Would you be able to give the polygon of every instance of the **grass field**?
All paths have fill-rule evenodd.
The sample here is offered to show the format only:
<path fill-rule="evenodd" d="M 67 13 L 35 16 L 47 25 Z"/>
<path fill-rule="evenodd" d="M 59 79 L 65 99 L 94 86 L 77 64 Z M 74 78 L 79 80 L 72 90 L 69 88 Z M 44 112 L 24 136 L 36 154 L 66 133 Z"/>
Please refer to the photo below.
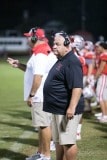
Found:
<path fill-rule="evenodd" d="M 5 60 L 0 60 L 0 160 L 23 160 L 28 156 L 34 153 L 37 147 L 38 143 L 38 135 L 34 130 L 34 129 L 31 125 L 31 116 L 30 109 L 23 100 L 23 72 L 17 69 L 12 68 Z M 97 122 L 92 114 L 86 113 L 88 114 L 84 114 L 83 122 L 82 135 L 82 140 L 77 142 L 78 144 L 79 149 L 78 156 L 78 160 L 107 160 L 107 124 L 100 124 Z M 52 159 L 55 160 L 55 152 L 52 152 Z M 93 113 L 98 111 L 98 110 L 94 108 Z M 21 60 L 26 62 L 26 59 L 21 59 L 20 57 Z"/>

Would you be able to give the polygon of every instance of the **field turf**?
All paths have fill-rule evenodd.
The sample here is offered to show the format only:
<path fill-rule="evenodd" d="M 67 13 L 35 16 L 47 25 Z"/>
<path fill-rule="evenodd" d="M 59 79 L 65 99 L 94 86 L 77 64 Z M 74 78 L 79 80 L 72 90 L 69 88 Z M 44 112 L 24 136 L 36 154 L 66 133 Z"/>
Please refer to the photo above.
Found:
<path fill-rule="evenodd" d="M 38 132 L 37 134 L 31 124 L 31 114 L 30 109 L 23 100 L 23 77 L 24 73 L 21 71 L 17 69 L 12 68 L 6 61 L 6 59 L 1 59 L 0 62 L 0 160 L 23 160 L 28 156 L 32 154 L 36 151 L 38 144 Z M 94 116 L 94 115 L 98 110 L 97 108 L 93 108 L 93 113 L 84 113 L 82 132 L 82 140 L 77 142 L 79 149 L 78 156 L 78 160 L 107 160 L 107 124 L 101 124 L 97 122 Z M 55 160 L 55 152 L 52 152 L 52 160 Z M 27 59 L 20 57 L 19 58 L 25 63 Z"/>

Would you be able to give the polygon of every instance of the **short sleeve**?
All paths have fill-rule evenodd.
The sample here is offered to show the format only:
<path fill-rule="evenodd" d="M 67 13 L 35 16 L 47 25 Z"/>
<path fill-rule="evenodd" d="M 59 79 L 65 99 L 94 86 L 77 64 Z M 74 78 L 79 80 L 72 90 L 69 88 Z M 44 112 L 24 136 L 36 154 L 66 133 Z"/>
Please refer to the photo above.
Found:
<path fill-rule="evenodd" d="M 102 55 L 101 53 L 100 60 L 104 61 L 107 61 L 107 54 L 106 53 L 103 53 Z"/>
<path fill-rule="evenodd" d="M 76 88 L 83 88 L 83 76 L 82 69 L 81 65 L 77 64 L 72 64 L 74 65 L 70 65 L 66 67 L 66 79 L 67 85 L 69 89 Z"/>

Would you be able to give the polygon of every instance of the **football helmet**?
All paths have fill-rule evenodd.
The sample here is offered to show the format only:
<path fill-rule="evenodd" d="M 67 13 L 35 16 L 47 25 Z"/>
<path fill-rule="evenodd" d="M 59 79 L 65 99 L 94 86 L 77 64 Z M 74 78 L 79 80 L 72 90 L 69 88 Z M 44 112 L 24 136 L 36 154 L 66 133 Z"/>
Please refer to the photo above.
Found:
<path fill-rule="evenodd" d="M 93 97 L 94 95 L 95 94 L 93 89 L 91 85 L 87 85 L 83 90 L 83 94 L 84 98 L 89 99 Z"/>
<path fill-rule="evenodd" d="M 72 48 L 76 48 L 77 51 L 81 51 L 79 50 L 83 49 L 84 45 L 84 38 L 82 36 L 78 35 L 70 35 L 72 36 L 68 36 L 70 37 L 71 45 Z"/>
<path fill-rule="evenodd" d="M 84 48 L 90 51 L 93 51 L 94 47 L 94 45 L 92 41 L 85 41 Z"/>

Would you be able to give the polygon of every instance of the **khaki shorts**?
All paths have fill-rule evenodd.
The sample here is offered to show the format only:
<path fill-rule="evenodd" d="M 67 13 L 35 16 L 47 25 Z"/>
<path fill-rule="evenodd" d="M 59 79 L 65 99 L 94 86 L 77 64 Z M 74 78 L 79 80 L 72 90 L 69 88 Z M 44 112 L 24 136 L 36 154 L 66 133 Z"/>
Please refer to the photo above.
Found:
<path fill-rule="evenodd" d="M 52 118 L 52 114 L 50 113 L 44 112 L 43 109 L 43 103 L 39 102 L 41 103 L 33 103 L 31 108 L 32 120 L 32 125 L 35 127 L 44 127 L 51 126 Z"/>
<path fill-rule="evenodd" d="M 72 118 L 74 119 L 68 120 L 67 120 L 65 115 L 52 115 L 52 134 L 54 142 L 56 142 L 60 144 L 60 145 L 75 144 L 76 144 L 77 128 L 81 118 L 82 114 L 78 114 L 80 115 L 76 115 Z"/>

